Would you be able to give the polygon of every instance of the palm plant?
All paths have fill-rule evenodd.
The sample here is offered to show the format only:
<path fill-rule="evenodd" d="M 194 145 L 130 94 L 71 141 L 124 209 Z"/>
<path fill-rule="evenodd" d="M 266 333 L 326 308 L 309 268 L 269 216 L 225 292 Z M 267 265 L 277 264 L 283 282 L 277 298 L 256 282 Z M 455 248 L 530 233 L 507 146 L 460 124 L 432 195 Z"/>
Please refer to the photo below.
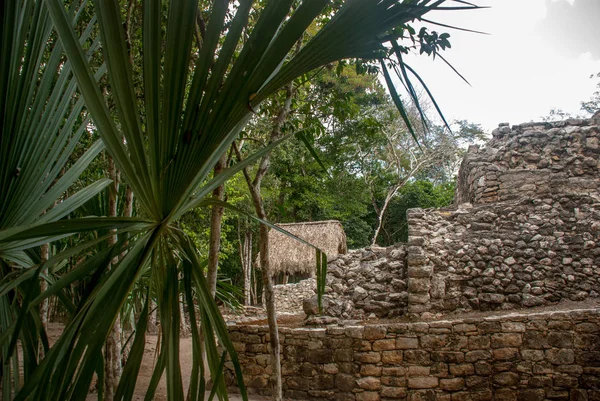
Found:
<path fill-rule="evenodd" d="M 95 373 L 102 382 L 102 346 L 127 297 L 139 278 L 149 271 L 149 281 L 156 294 L 162 332 L 160 351 L 146 399 L 152 399 L 159 380 L 165 369 L 169 401 L 185 399 L 179 362 L 179 282 L 182 277 L 192 326 L 193 368 L 187 396 L 190 400 L 203 399 L 205 372 L 200 358 L 203 340 L 216 393 L 227 398 L 221 373 L 226 353 L 235 365 L 240 388 L 245 395 L 239 364 L 222 318 L 208 290 L 202 271 L 203 266 L 190 240 L 178 226 L 180 217 L 194 208 L 211 204 L 209 197 L 213 189 L 276 146 L 278 141 L 211 179 L 208 174 L 251 117 L 258 105 L 286 84 L 316 68 L 347 58 L 382 59 L 391 53 L 383 44 L 403 38 L 406 24 L 433 10 L 475 7 L 460 0 L 456 7 L 443 7 L 448 0 L 347 0 L 334 13 L 326 0 L 278 0 L 256 5 L 251 1 L 214 0 L 208 13 L 201 12 L 197 0 L 168 1 L 165 18 L 162 1 L 141 0 L 141 38 L 134 43 L 128 40 L 123 26 L 122 9 L 118 0 L 96 0 L 91 14 L 86 3 L 57 0 L 25 0 L 18 2 L 3 2 L 2 36 L 21 20 L 28 20 L 32 39 L 17 41 L 25 53 L 54 43 L 52 53 L 62 60 L 63 48 L 68 61 L 62 64 L 60 78 L 68 67 L 74 95 L 84 104 L 107 150 L 136 196 L 138 217 L 134 218 L 87 218 L 53 222 L 71 210 L 62 203 L 44 216 L 30 221 L 10 220 L 1 227 L 17 227 L 0 233 L 4 256 L 14 258 L 14 252 L 68 234 L 110 228 L 119 233 L 119 241 L 92 256 L 41 294 L 36 282 L 41 271 L 66 257 L 97 245 L 107 237 L 75 247 L 27 271 L 21 278 L 22 296 L 12 298 L 14 310 L 7 314 L 0 341 L 4 347 L 2 361 L 15 352 L 17 338 L 43 338 L 43 331 L 27 332 L 35 315 L 35 306 L 48 296 L 57 295 L 70 283 L 91 276 L 83 301 L 70 307 L 72 315 L 61 337 L 40 362 L 34 357 L 25 358 L 25 383 L 14 396 L 19 400 L 84 400 Z M 149 302 L 147 297 L 115 399 L 131 399 L 143 353 Z M 2 94 L 12 74 L 25 82 L 38 71 L 39 62 L 27 76 L 17 67 L 22 57 L 11 52 L 8 37 L 2 37 Z M 295 56 L 288 57 L 293 47 L 318 18 L 328 20 Z M 2 159 L 3 183 L 14 184 L 14 164 Z M 27 131 L 22 134 L 23 141 L 47 145 L 51 139 Z M 57 198 L 66 187 L 56 184 L 45 191 L 43 199 Z M 3 124 L 7 123 L 12 100 L 2 98 Z M 208 15 L 203 35 L 195 35 L 197 18 Z M 91 58 L 100 42 L 103 64 L 96 66 Z M 43 20 L 46 36 L 37 37 L 40 26 L 34 19 Z M 90 28 L 80 35 L 80 16 Z M 107 269 L 114 257 L 127 252 L 111 269 Z M 107 184 L 99 182 L 77 200 Z M 57 101 L 62 107 L 72 99 L 60 95 Z M 35 160 L 31 149 L 24 148 L 23 157 Z M 106 73 L 104 91 L 97 82 Z M 40 212 L 49 206 L 48 201 L 34 210 Z M 137 48 L 143 56 L 129 57 Z M 14 381 L 18 382 L 18 370 L 13 370 Z M 81 43 L 93 42 L 86 51 Z M 71 198 L 68 203 L 73 207 L 79 203 Z M 30 187 L 38 182 L 28 176 Z M 132 73 L 141 71 L 141 80 Z M 18 89 L 10 93 L 29 93 Z M 33 203 L 28 197 L 22 205 Z M 100 143 L 91 152 L 99 151 Z"/>
<path fill-rule="evenodd" d="M 77 91 L 77 84 L 72 72 L 72 65 L 64 58 L 64 49 L 53 33 L 52 22 L 41 2 L 10 2 L 0 4 L 0 199 L 0 239 L 27 227 L 60 220 L 109 185 L 109 180 L 101 180 L 66 198 L 62 197 L 103 147 L 103 142 L 97 141 L 77 160 L 73 160 L 73 154 L 82 136 L 88 133 L 89 118 L 86 114 L 83 99 Z M 49 349 L 42 323 L 37 313 L 21 314 L 21 300 L 34 295 L 38 276 L 41 272 L 44 280 L 50 280 L 43 270 L 34 270 L 38 255 L 31 248 L 46 242 L 48 238 L 31 238 L 0 243 L 0 340 L 2 388 L 2 399 L 10 399 L 12 392 L 20 387 L 20 368 L 25 380 L 29 379 L 36 365 L 41 349 Z M 82 33 L 81 40 L 86 40 L 91 36 L 92 24 Z M 17 338 L 21 341 L 22 358 L 14 351 Z M 95 40 L 86 57 L 98 49 L 99 42 Z M 72 16 L 71 20 L 77 23 L 78 17 Z M 40 304 L 41 298 L 32 304 Z"/>

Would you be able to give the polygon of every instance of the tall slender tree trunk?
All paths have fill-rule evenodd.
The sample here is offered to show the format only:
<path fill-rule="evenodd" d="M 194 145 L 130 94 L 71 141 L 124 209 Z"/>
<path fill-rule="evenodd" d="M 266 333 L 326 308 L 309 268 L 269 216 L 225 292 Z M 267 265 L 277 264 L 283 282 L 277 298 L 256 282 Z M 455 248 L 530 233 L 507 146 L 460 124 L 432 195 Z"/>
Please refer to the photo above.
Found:
<path fill-rule="evenodd" d="M 120 316 L 118 316 L 108 336 L 105 347 L 105 375 L 104 398 L 107 401 L 113 401 L 116 389 L 122 372 L 121 349 L 121 327 Z M 117 217 L 117 197 L 119 186 L 119 176 L 116 167 L 112 158 L 108 156 L 108 168 L 109 178 L 114 181 L 109 188 L 109 209 L 108 214 L 112 217 Z M 110 236 L 108 241 L 109 245 L 114 245 L 117 241 L 117 234 Z M 118 262 L 118 257 L 115 257 L 112 262 L 114 264 Z"/>
<path fill-rule="evenodd" d="M 272 397 L 274 401 L 282 401 L 282 385 L 280 347 L 272 274 L 269 263 L 269 249 L 268 226 L 261 223 L 259 233 L 259 242 L 260 262 L 263 285 L 263 296 L 266 309 L 269 328 L 271 351 L 271 361 L 273 369 L 272 376 Z M 261 193 L 261 184 L 270 166 L 270 152 L 262 157 L 253 181 L 247 168 L 243 168 L 243 172 L 251 195 L 257 216 L 263 220 L 267 220 L 263 199 Z M 293 81 L 285 86 L 285 99 L 274 120 L 268 143 L 273 142 L 281 138 L 283 125 L 290 113 L 292 100 L 294 96 Z M 234 142 L 233 147 L 237 157 L 241 162 L 241 153 Z"/>
<path fill-rule="evenodd" d="M 214 299 L 216 292 L 216 288 L 221 236 L 221 231 L 222 219 L 224 211 L 224 207 L 217 205 L 213 205 L 211 211 L 210 233 L 207 274 L 207 282 L 212 296 Z M 223 171 L 227 156 L 225 153 L 214 167 L 214 177 L 218 176 Z M 219 200 L 223 200 L 224 194 L 224 184 L 222 184 L 213 191 L 213 197 Z"/>
<path fill-rule="evenodd" d="M 241 237 L 241 226 L 238 220 L 238 234 L 239 252 L 242 268 L 244 280 L 244 305 L 248 306 L 251 305 L 252 299 L 252 285 L 251 287 L 252 269 L 252 231 L 245 229 L 244 232 L 244 238 Z"/>
<path fill-rule="evenodd" d="M 248 230 L 245 234 L 244 249 L 245 247 L 244 260 L 245 258 L 244 267 L 244 283 L 245 305 L 251 305 L 252 301 L 251 299 L 252 293 L 251 281 L 252 277 L 252 232 Z"/>
<path fill-rule="evenodd" d="M 268 226 L 261 224 L 259 234 L 260 263 L 263 281 L 263 290 L 269 328 L 271 351 L 271 362 L 273 367 L 272 380 L 274 381 L 273 386 L 273 401 L 282 401 L 282 382 L 280 352 L 280 345 L 276 311 L 275 306 L 275 300 L 272 276 L 270 272 L 269 255 L 269 230 Z M 255 201 L 255 206 L 256 212 L 259 218 L 264 219 L 268 218 L 264 210 L 264 205 L 260 193 L 256 193 L 253 197 Z"/>
<path fill-rule="evenodd" d="M 395 194 L 399 188 L 399 186 L 394 186 L 387 194 L 383 206 L 379 209 L 377 208 L 375 200 L 373 198 L 373 202 L 377 215 L 377 225 L 371 242 L 371 246 L 375 246 L 383 224 L 383 218 L 389 204 L 392 198 Z"/>

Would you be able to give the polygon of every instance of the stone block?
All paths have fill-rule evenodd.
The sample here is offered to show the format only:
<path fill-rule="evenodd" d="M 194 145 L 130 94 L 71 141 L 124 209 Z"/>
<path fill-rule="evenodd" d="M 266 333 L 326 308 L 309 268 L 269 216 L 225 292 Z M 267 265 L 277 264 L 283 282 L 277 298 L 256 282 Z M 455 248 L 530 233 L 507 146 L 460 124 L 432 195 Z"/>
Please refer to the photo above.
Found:
<path fill-rule="evenodd" d="M 398 399 L 405 398 L 407 395 L 407 390 L 403 388 L 393 387 L 382 387 L 382 388 L 380 392 L 381 397 L 391 399 Z"/>
<path fill-rule="evenodd" d="M 495 393 L 495 401 L 517 401 L 517 393 L 515 390 L 509 389 L 497 389 Z"/>
<path fill-rule="evenodd" d="M 498 385 L 503 386 L 513 386 L 519 383 L 519 375 L 513 372 L 502 372 L 504 373 L 500 373 L 493 376 L 493 382 Z"/>
<path fill-rule="evenodd" d="M 520 401 L 543 401 L 545 398 L 545 390 L 541 389 L 522 389 L 517 396 L 517 400 Z"/>
<path fill-rule="evenodd" d="M 387 376 L 383 376 L 382 375 L 381 380 L 382 385 L 386 386 L 401 387 L 406 387 L 407 383 L 407 379 L 405 377 Z"/>
<path fill-rule="evenodd" d="M 426 351 L 420 350 L 408 350 L 404 352 L 404 360 L 406 363 L 415 364 L 427 365 L 431 363 L 430 353 Z"/>
<path fill-rule="evenodd" d="M 300 376 L 294 376 L 292 377 L 288 377 L 286 380 L 287 387 L 288 389 L 297 390 L 303 390 L 305 391 L 309 389 L 309 382 L 310 382 L 309 378 Z"/>
<path fill-rule="evenodd" d="M 373 363 L 371 364 L 379 363 L 381 360 L 381 354 L 378 352 L 362 352 L 358 353 L 354 353 L 354 360 L 361 363 Z"/>
<path fill-rule="evenodd" d="M 334 353 L 334 360 L 337 362 L 349 362 L 353 361 L 353 359 L 354 353 L 352 349 L 336 349 Z"/>
<path fill-rule="evenodd" d="M 432 351 L 431 356 L 432 360 L 437 362 L 456 363 L 461 363 L 465 361 L 465 356 L 463 352 L 455 351 Z"/>
<path fill-rule="evenodd" d="M 455 324 L 453 327 L 453 331 L 456 333 L 467 333 L 476 332 L 477 330 L 477 326 L 473 324 L 463 323 L 458 323 L 460 324 Z"/>
<path fill-rule="evenodd" d="M 567 332 L 550 332 L 547 337 L 548 344 L 552 347 L 559 348 L 569 348 L 573 346 L 573 337 L 574 339 L 573 333 Z"/>
<path fill-rule="evenodd" d="M 433 272 L 433 266 L 429 265 L 426 266 L 422 265 L 410 264 L 409 261 L 409 266 L 407 270 L 409 282 L 411 278 L 428 278 L 432 276 Z M 423 260 L 419 260 L 419 263 L 424 263 L 425 261 L 423 256 Z"/>
<path fill-rule="evenodd" d="M 409 366 L 408 369 L 407 375 L 410 376 L 426 376 L 430 375 L 431 368 L 430 367 L 422 366 Z"/>
<path fill-rule="evenodd" d="M 465 383 L 468 388 L 472 390 L 470 391 L 477 390 L 481 390 L 486 389 L 490 387 L 490 378 L 486 376 L 478 376 L 472 375 L 474 376 L 467 376 L 465 379 Z"/>
<path fill-rule="evenodd" d="M 550 349 L 545 351 L 546 359 L 551 363 L 555 365 L 567 365 L 573 363 L 575 359 L 574 351 L 570 349 Z"/>
<path fill-rule="evenodd" d="M 463 378 L 455 378 L 451 379 L 440 379 L 439 384 L 440 389 L 447 391 L 457 391 L 463 389 L 465 386 L 465 382 Z"/>
<path fill-rule="evenodd" d="M 381 339 L 383 340 L 378 340 L 374 341 L 372 347 L 373 351 L 393 350 L 396 346 L 396 340 L 392 339 Z"/>
<path fill-rule="evenodd" d="M 430 294 L 428 293 L 409 293 L 408 298 L 408 302 L 411 304 L 425 304 L 429 302 L 430 300 Z"/>
<path fill-rule="evenodd" d="M 470 351 L 465 353 L 465 361 L 470 363 L 482 360 L 490 360 L 492 357 L 490 352 L 485 350 L 477 350 L 473 351 Z"/>
<path fill-rule="evenodd" d="M 335 375 L 335 387 L 339 390 L 345 392 L 351 392 L 356 386 L 356 380 L 354 376 L 347 374 L 339 374 Z"/>
<path fill-rule="evenodd" d="M 345 335 L 351 338 L 362 339 L 365 327 L 363 326 L 347 326 L 345 329 Z"/>
<path fill-rule="evenodd" d="M 419 342 L 418 338 L 412 337 L 397 337 L 395 343 L 396 349 L 415 349 L 419 348 Z"/>
<path fill-rule="evenodd" d="M 409 293 L 428 293 L 430 289 L 431 285 L 431 280 L 428 278 L 410 278 L 408 281 L 408 289 Z"/>
<path fill-rule="evenodd" d="M 449 365 L 450 373 L 451 375 L 456 376 L 470 376 L 474 374 L 475 373 L 475 369 L 473 364 L 451 364 Z"/>
<path fill-rule="evenodd" d="M 379 378 L 375 377 L 365 377 L 358 379 L 356 382 L 359 387 L 366 390 L 376 391 L 380 389 L 381 387 L 381 383 Z"/>
<path fill-rule="evenodd" d="M 367 376 L 380 377 L 382 372 L 382 367 L 380 366 L 375 365 L 371 364 L 365 364 L 361 366 L 360 371 L 361 376 Z"/>
<path fill-rule="evenodd" d="M 308 350 L 306 360 L 311 363 L 322 364 L 329 363 L 333 362 L 333 350 L 329 349 L 314 349 L 312 350 Z"/>
<path fill-rule="evenodd" d="M 439 379 L 435 377 L 425 376 L 427 377 L 412 377 L 408 378 L 408 387 L 412 389 L 427 389 L 434 388 L 438 387 L 439 383 Z"/>
<path fill-rule="evenodd" d="M 491 347 L 494 348 L 519 347 L 522 343 L 522 335 L 518 333 L 498 333 L 492 335 L 491 340 Z"/>
<path fill-rule="evenodd" d="M 363 391 L 365 392 L 358 393 L 355 395 L 356 399 L 356 401 L 380 401 L 380 396 L 378 392 L 374 391 Z"/>
<path fill-rule="evenodd" d="M 392 351 L 383 351 L 381 354 L 381 362 L 385 365 L 395 365 L 401 363 L 403 359 L 403 356 L 402 351 L 394 350 Z"/>
<path fill-rule="evenodd" d="M 471 336 L 469 337 L 468 338 L 468 346 L 469 350 L 484 349 L 489 349 L 490 345 L 490 340 L 489 336 Z"/>
<path fill-rule="evenodd" d="M 387 330 L 385 326 L 371 325 L 364 327 L 363 338 L 366 340 L 373 340 L 382 339 L 386 337 L 386 334 Z"/>
<path fill-rule="evenodd" d="M 519 359 L 519 352 L 518 348 L 498 348 L 500 349 L 495 349 L 492 351 L 492 355 L 495 360 L 502 361 L 516 360 Z"/>
<path fill-rule="evenodd" d="M 507 333 L 518 332 L 522 333 L 526 331 L 526 328 L 524 323 L 516 322 L 503 322 L 501 323 L 502 331 Z"/>
<path fill-rule="evenodd" d="M 439 349 L 444 347 L 447 343 L 447 335 L 423 335 L 420 340 L 422 348 L 426 348 Z"/>

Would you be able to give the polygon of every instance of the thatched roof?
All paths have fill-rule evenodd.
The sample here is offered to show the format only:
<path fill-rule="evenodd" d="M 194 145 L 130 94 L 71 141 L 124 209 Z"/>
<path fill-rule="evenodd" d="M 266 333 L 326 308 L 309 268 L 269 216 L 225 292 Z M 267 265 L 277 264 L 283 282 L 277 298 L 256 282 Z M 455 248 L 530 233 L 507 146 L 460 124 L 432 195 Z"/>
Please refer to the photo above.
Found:
<path fill-rule="evenodd" d="M 279 272 L 294 273 L 314 273 L 316 266 L 316 250 L 276 230 L 270 229 L 269 238 L 270 247 L 269 251 L 270 265 L 270 270 L 275 273 Z M 324 251 L 329 257 L 347 253 L 346 236 L 341 223 L 334 220 L 329 221 L 307 222 L 301 223 L 279 224 L 278 226 L 298 237 L 314 245 Z"/>

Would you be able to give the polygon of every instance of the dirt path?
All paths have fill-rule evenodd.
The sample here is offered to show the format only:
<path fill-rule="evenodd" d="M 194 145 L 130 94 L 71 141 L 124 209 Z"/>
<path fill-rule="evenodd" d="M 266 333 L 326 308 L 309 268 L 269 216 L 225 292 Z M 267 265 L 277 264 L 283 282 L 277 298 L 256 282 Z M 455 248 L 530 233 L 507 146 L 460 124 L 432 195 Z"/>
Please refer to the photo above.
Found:
<path fill-rule="evenodd" d="M 139 373 L 133 398 L 134 401 L 143 401 L 152 376 L 155 361 L 157 356 L 156 351 L 158 336 L 153 334 L 146 334 L 146 345 L 141 367 Z M 187 389 L 189 385 L 189 378 L 192 367 L 192 345 L 191 338 L 181 338 L 180 345 L 180 362 L 182 373 L 184 389 Z M 63 325 L 58 323 L 50 323 L 48 330 L 49 339 L 51 344 L 55 342 L 63 331 Z M 167 401 L 166 380 L 164 374 L 158 385 L 154 399 L 156 401 Z M 269 398 L 252 395 L 249 399 L 252 401 L 269 401 Z M 90 393 L 85 401 L 95 401 L 97 398 L 97 393 Z M 230 394 L 230 401 L 242 401 L 242 398 L 236 394 Z M 206 400 L 209 394 L 207 391 Z"/>

